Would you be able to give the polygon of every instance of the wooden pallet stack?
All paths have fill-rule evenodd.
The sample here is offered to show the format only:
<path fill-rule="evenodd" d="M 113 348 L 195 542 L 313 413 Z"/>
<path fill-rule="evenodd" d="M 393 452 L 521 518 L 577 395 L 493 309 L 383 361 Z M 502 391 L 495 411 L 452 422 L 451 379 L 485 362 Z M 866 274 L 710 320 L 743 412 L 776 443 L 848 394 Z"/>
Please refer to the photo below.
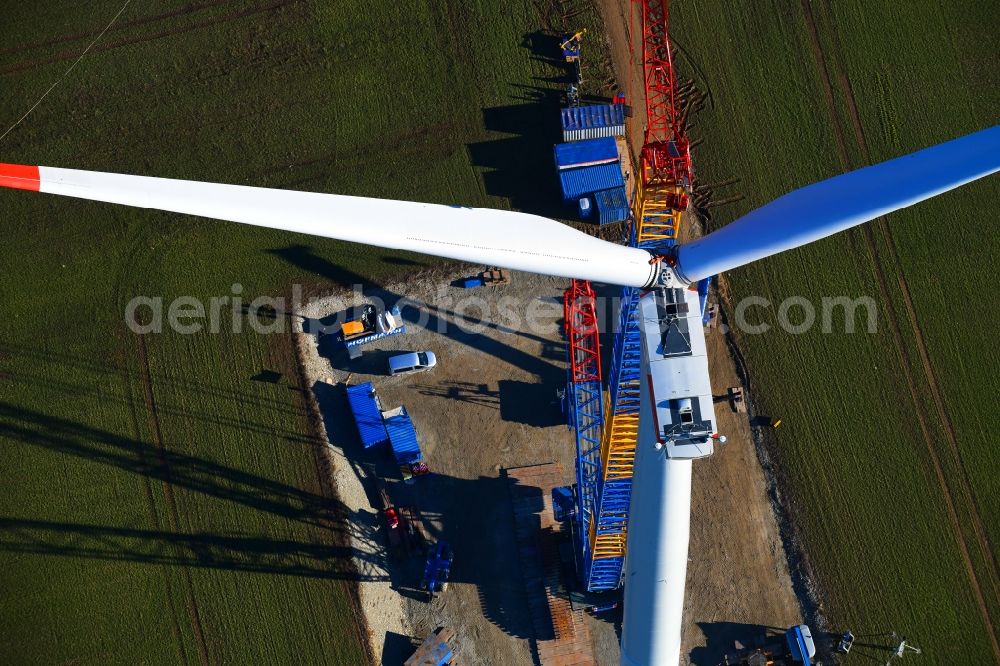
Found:
<path fill-rule="evenodd" d="M 562 484 L 563 477 L 560 465 L 550 463 L 541 465 L 509 469 L 507 473 L 514 515 L 515 529 L 523 579 L 536 640 L 535 645 L 541 666 L 591 666 L 595 665 L 589 634 L 582 611 L 573 609 L 563 585 L 559 547 L 562 525 L 554 520 L 551 503 L 552 489 Z"/>

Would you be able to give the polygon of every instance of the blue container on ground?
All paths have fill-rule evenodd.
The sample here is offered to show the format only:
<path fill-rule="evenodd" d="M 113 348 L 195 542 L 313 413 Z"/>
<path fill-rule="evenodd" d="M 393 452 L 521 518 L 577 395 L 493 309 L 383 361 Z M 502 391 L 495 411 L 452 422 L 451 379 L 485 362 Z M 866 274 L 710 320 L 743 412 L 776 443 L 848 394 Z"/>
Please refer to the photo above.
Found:
<path fill-rule="evenodd" d="M 606 137 L 559 144 L 554 145 L 554 159 L 557 170 L 608 163 L 619 159 L 617 144 L 613 137 Z"/>
<path fill-rule="evenodd" d="M 463 280 L 463 288 L 473 288 L 484 285 L 484 282 L 481 277 L 471 277 Z"/>
<path fill-rule="evenodd" d="M 630 210 L 624 186 L 610 189 L 595 192 L 593 196 L 597 214 L 598 222 L 602 225 L 628 220 Z"/>
<path fill-rule="evenodd" d="M 624 186 L 624 180 L 619 161 L 611 163 L 585 167 L 561 170 L 559 175 L 562 192 L 565 200 L 570 201 L 600 191 Z"/>
<path fill-rule="evenodd" d="M 394 415 L 385 418 L 385 427 L 394 456 L 399 465 L 408 465 L 416 463 L 422 460 L 422 453 L 419 446 L 415 429 L 405 407 L 400 407 Z"/>
<path fill-rule="evenodd" d="M 347 396 L 362 444 L 365 450 L 389 441 L 389 436 L 383 420 L 377 396 L 371 382 L 347 387 Z"/>

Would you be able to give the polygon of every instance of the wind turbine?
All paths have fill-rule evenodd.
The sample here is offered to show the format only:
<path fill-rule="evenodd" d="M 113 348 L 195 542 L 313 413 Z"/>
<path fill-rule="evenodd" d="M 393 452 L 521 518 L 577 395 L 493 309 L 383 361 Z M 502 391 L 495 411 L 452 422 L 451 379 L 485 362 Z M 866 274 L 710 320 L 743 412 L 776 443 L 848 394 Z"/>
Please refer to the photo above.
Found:
<path fill-rule="evenodd" d="M 901 157 L 800 188 L 693 242 L 677 246 L 664 256 L 602 241 L 553 220 L 519 212 L 447 206 L 45 167 L 0 164 L 0 186 L 232 221 L 560 277 L 575 278 L 646 289 L 639 303 L 643 340 L 641 410 L 628 533 L 621 662 L 629 666 L 679 663 L 690 521 L 692 460 L 712 454 L 715 425 L 703 328 L 698 317 L 698 295 L 688 287 L 705 278 L 823 238 L 1000 171 L 1000 125 Z"/>

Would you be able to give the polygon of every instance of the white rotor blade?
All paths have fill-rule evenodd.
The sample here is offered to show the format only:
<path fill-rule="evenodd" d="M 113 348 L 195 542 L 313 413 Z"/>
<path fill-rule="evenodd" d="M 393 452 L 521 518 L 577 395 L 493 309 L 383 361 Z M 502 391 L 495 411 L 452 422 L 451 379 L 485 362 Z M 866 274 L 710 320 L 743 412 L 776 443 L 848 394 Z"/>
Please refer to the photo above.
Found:
<path fill-rule="evenodd" d="M 993 127 L 901 157 L 837 176 L 799 189 L 785 195 L 704 237 L 678 248 L 676 271 L 682 279 L 690 283 L 817 240 L 919 202 L 1000 170 L 1000 125 Z"/>
<path fill-rule="evenodd" d="M 547 275 L 590 280 L 640 288 L 652 282 L 657 269 L 649 264 L 650 253 L 600 240 L 553 220 L 524 213 L 356 197 L 55 168 L 0 164 L 0 186 L 206 217 L 415 252 L 479 264 L 493 265 Z"/>

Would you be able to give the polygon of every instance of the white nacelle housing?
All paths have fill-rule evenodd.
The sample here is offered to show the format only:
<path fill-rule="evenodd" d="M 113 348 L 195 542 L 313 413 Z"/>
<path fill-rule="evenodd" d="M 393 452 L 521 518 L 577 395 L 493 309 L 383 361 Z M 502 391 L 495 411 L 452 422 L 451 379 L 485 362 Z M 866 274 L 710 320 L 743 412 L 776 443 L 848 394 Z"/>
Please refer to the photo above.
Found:
<path fill-rule="evenodd" d="M 653 424 L 656 440 L 665 447 L 667 456 L 672 458 L 693 459 L 711 455 L 714 449 L 713 435 L 716 428 L 704 332 L 701 320 L 699 294 L 691 289 L 667 288 L 653 291 L 642 298 L 639 305 L 644 356 L 648 361 L 646 380 L 653 404 Z"/>

